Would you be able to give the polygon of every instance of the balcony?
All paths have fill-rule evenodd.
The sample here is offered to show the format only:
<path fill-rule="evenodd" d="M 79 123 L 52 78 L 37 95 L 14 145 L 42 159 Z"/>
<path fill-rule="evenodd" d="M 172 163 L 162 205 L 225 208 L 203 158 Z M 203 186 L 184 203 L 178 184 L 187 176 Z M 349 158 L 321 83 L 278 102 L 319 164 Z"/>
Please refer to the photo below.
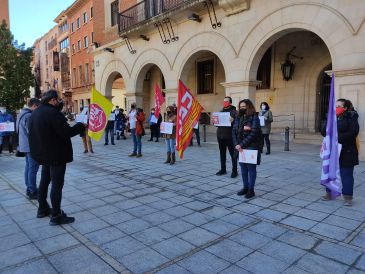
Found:
<path fill-rule="evenodd" d="M 196 3 L 202 2 L 202 0 L 144 0 L 124 11 L 119 13 L 118 20 L 118 29 L 120 34 L 128 31 L 140 25 L 144 24 L 148 20 L 152 18 L 166 13 L 170 13 L 180 9 L 186 6 L 190 6 Z"/>

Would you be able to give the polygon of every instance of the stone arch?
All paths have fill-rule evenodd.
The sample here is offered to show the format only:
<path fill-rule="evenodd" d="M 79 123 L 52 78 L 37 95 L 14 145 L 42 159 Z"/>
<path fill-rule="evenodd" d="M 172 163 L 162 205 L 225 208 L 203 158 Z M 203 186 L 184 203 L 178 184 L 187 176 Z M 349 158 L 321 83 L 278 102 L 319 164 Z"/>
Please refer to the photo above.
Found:
<path fill-rule="evenodd" d="M 130 74 L 127 68 L 124 63 L 120 60 L 113 60 L 107 64 L 103 70 L 99 88 L 98 90 L 107 97 L 111 97 L 112 85 L 116 76 L 120 74 L 125 82 L 126 85 L 128 80 L 130 75 Z"/>
<path fill-rule="evenodd" d="M 327 5 L 315 3 L 294 3 L 280 8 L 268 14 L 259 21 L 249 32 L 243 40 L 238 51 L 238 56 L 245 60 L 244 64 L 242 68 L 246 80 L 254 80 L 260 60 L 267 49 L 272 43 L 290 32 L 301 30 L 311 31 L 320 37 L 324 42 L 329 50 L 334 68 L 336 65 L 336 46 L 349 37 L 356 33 L 356 31 L 349 21 L 340 13 Z M 330 21 L 331 24 L 325 23 Z"/>
<path fill-rule="evenodd" d="M 232 61 L 236 59 L 237 54 L 232 44 L 227 38 L 220 34 L 216 32 L 205 32 L 196 34 L 186 41 L 178 51 L 172 63 L 173 71 L 177 71 L 177 77 L 179 78 L 183 70 L 184 66 L 190 57 L 194 54 L 200 51 L 209 51 L 215 54 L 219 58 L 223 65 L 226 79 L 229 71 L 231 67 Z"/>

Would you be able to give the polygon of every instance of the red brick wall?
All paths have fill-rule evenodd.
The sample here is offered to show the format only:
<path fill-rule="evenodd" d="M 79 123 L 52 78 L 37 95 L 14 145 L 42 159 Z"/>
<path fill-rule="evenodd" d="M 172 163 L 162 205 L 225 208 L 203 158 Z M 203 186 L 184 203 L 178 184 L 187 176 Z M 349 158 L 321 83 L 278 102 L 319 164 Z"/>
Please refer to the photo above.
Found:
<path fill-rule="evenodd" d="M 9 25 L 10 25 L 9 18 L 9 9 L 8 0 L 0 0 L 0 24 L 2 24 L 3 20 L 5 20 L 8 27 L 10 30 Z"/>

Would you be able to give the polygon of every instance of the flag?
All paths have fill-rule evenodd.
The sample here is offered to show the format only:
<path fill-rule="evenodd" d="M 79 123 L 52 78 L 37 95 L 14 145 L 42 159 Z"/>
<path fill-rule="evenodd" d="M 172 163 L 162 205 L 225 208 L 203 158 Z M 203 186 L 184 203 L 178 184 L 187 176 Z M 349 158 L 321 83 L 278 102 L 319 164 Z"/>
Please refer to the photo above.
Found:
<path fill-rule="evenodd" d="M 341 180 L 339 167 L 339 163 L 340 147 L 338 143 L 337 120 L 336 113 L 334 83 L 334 75 L 332 72 L 332 78 L 331 82 L 330 95 L 329 105 L 327 118 L 326 131 L 326 135 L 323 141 L 321 149 L 322 166 L 321 181 L 321 185 L 325 186 L 330 192 L 332 200 L 333 199 L 341 195 Z"/>
<path fill-rule="evenodd" d="M 100 93 L 93 87 L 91 95 L 91 102 L 89 108 L 89 116 L 88 135 L 95 140 L 99 141 L 104 131 L 113 106 L 111 102 Z"/>
<path fill-rule="evenodd" d="M 202 111 L 203 107 L 199 103 L 193 96 L 182 82 L 183 81 L 179 80 L 178 94 L 177 111 L 176 139 L 176 149 L 180 158 L 182 159 L 184 151 L 190 143 L 192 137 L 193 129 L 198 121 Z"/>
<path fill-rule="evenodd" d="M 161 106 L 165 101 L 165 99 L 160 88 L 156 82 L 155 87 L 155 112 L 154 114 L 157 119 L 159 118 L 159 117 Z"/>

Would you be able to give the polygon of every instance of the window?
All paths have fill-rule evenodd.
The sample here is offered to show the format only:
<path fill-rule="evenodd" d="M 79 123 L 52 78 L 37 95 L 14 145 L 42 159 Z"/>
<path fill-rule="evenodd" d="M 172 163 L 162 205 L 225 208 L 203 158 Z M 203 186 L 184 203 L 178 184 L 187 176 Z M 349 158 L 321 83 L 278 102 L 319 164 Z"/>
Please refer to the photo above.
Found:
<path fill-rule="evenodd" d="M 60 33 L 62 33 L 68 29 L 68 25 L 67 21 L 63 22 L 59 27 L 59 29 Z"/>
<path fill-rule="evenodd" d="M 80 26 L 80 18 L 81 17 L 77 18 L 77 27 L 79 30 Z"/>
<path fill-rule="evenodd" d="M 268 89 L 270 88 L 271 80 L 271 63 L 272 51 L 270 47 L 265 53 L 260 62 L 257 73 L 257 80 L 262 82 L 257 87 L 257 89 Z"/>
<path fill-rule="evenodd" d="M 83 15 L 83 23 L 86 24 L 87 22 L 87 18 L 88 20 L 87 16 L 87 12 L 84 12 Z"/>
<path fill-rule="evenodd" d="M 65 39 L 64 40 L 60 42 L 60 51 L 62 52 L 66 52 L 66 50 L 69 46 L 69 39 L 67 38 Z"/>
<path fill-rule="evenodd" d="M 88 36 L 85 36 L 84 39 L 84 48 L 87 48 L 88 46 Z"/>
<path fill-rule="evenodd" d="M 214 93 L 214 59 L 208 59 L 210 60 L 198 61 L 197 64 L 197 94 L 205 94 Z"/>
<path fill-rule="evenodd" d="M 86 84 L 89 84 L 89 65 L 87 62 L 85 65 L 85 80 Z"/>
<path fill-rule="evenodd" d="M 48 80 L 49 76 L 49 69 L 47 67 L 46 72 L 46 77 Z"/>
<path fill-rule="evenodd" d="M 78 40 L 78 48 L 77 48 L 79 52 L 81 49 L 81 40 Z"/>
<path fill-rule="evenodd" d="M 76 72 L 76 68 L 73 68 L 73 73 L 72 77 L 73 87 L 77 86 L 76 85 L 76 81 L 77 77 Z"/>
<path fill-rule="evenodd" d="M 47 41 L 45 41 L 45 48 L 46 52 L 48 49 L 47 45 Z"/>
<path fill-rule="evenodd" d="M 46 65 L 48 65 L 48 55 L 46 55 Z"/>
<path fill-rule="evenodd" d="M 111 3 L 111 26 L 113 26 L 117 24 L 118 20 L 119 5 L 119 1 L 117 0 Z"/>
<path fill-rule="evenodd" d="M 93 18 L 93 7 L 91 7 L 90 10 L 90 18 Z"/>
<path fill-rule="evenodd" d="M 75 31 L 74 28 L 74 22 L 72 22 L 71 25 L 71 32 L 73 33 Z"/>
<path fill-rule="evenodd" d="M 91 32 L 91 42 L 93 45 L 94 41 L 94 34 L 95 33 Z"/>
<path fill-rule="evenodd" d="M 82 85 L 83 83 L 83 78 L 82 69 L 82 65 L 80 65 L 79 68 L 79 84 Z"/>
<path fill-rule="evenodd" d="M 75 44 L 72 44 L 72 54 L 75 54 Z"/>

